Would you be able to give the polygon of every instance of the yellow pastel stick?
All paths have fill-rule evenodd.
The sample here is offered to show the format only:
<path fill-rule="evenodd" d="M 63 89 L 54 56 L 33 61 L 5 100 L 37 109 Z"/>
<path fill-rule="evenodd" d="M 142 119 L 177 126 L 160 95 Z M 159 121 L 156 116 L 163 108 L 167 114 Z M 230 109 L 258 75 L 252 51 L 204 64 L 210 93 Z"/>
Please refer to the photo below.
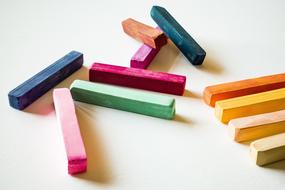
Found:
<path fill-rule="evenodd" d="M 229 129 L 231 137 L 236 141 L 239 142 L 255 140 L 261 138 L 285 132 L 285 110 L 281 110 L 281 111 L 272 112 L 245 117 L 238 118 L 230 120 L 229 125 Z"/>
<path fill-rule="evenodd" d="M 222 122 L 224 123 L 228 123 L 231 119 L 253 115 L 271 112 L 278 111 L 284 109 L 285 109 L 285 88 L 281 88 L 281 89 L 274 90 L 255 94 L 239 97 L 225 100 L 217 101 L 215 105 L 215 114 L 218 119 Z"/>
<path fill-rule="evenodd" d="M 281 133 L 273 136 L 263 138 L 255 141 L 250 144 L 250 153 L 252 157 L 257 165 L 261 166 L 285 159 L 285 133 Z"/>

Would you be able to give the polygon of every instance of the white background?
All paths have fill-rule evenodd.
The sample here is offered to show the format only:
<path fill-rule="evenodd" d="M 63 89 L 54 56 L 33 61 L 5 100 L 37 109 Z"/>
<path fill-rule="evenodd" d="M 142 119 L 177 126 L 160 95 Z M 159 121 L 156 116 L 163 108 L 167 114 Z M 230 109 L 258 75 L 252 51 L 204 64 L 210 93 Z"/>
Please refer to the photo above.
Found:
<path fill-rule="evenodd" d="M 213 109 L 207 106 L 201 99 L 203 90 L 207 85 L 276 73 L 285 72 L 285 1 L 238 0 L 234 1 L 210 1 L 205 0 L 193 1 L 112 1 L 88 1 L 28 0 L 24 1 L 0 0 L 0 51 L 1 69 L 0 77 L 1 87 L 0 167 L 0 189 L 5 190 L 16 189 L 42 190 L 61 189 L 96 189 L 153 190 L 225 189 L 266 189 L 283 190 L 285 186 L 285 161 L 263 167 L 257 167 L 250 158 L 248 145 L 235 143 L 229 138 L 227 128 L 214 117 Z M 70 51 L 76 50 L 84 53 L 86 67 L 95 61 L 104 63 L 128 66 L 131 57 L 141 44 L 128 36 L 122 30 L 121 21 L 130 17 L 156 27 L 150 16 L 150 10 L 153 4 L 164 6 L 201 45 L 207 51 L 207 57 L 202 67 L 193 67 L 172 44 L 165 46 L 150 66 L 151 70 L 187 75 L 187 91 L 183 97 L 174 96 L 177 102 L 177 112 L 175 120 L 171 121 L 76 102 L 76 108 L 81 130 L 88 156 L 88 173 L 72 177 L 67 174 L 65 150 L 60 128 L 57 124 L 50 91 L 23 112 L 9 107 L 7 94 L 12 89 Z M 75 78 L 87 79 L 87 70 L 83 68 L 63 82 L 57 87 L 68 87 Z"/>

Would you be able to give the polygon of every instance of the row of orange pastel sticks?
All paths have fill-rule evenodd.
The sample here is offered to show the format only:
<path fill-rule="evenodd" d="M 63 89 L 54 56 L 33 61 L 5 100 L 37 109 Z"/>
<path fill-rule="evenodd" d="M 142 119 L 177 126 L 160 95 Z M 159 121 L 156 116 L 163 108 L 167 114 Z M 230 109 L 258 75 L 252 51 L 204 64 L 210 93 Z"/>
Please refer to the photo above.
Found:
<path fill-rule="evenodd" d="M 229 123 L 229 127 L 230 133 L 233 139 L 238 142 L 253 141 L 250 145 L 250 152 L 256 164 L 261 166 L 281 160 L 285 159 L 285 73 L 279 74 L 244 80 L 220 84 L 206 87 L 204 91 L 204 99 L 206 103 L 212 106 L 215 106 L 215 115 L 222 123 Z"/>

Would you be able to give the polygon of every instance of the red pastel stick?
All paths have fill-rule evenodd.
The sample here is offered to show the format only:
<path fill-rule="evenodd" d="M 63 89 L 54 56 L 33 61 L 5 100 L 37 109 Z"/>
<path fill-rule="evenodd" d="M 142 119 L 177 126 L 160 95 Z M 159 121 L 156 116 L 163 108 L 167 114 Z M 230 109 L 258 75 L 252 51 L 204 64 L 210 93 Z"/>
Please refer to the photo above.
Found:
<path fill-rule="evenodd" d="M 160 72 L 156 72 L 148 70 L 133 68 L 111 65 L 99 63 L 94 63 L 89 70 L 89 80 L 95 82 L 99 82 L 117 85 L 135 88 L 154 91 L 159 92 L 172 94 L 177 95 L 183 95 L 184 89 L 185 89 L 186 77 L 184 76 L 166 73 Z"/>

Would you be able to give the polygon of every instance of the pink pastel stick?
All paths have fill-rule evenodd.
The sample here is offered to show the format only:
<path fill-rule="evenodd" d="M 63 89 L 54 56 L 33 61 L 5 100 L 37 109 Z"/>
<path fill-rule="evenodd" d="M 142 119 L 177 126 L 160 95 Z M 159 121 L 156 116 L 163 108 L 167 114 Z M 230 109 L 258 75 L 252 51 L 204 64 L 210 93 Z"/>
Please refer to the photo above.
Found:
<path fill-rule="evenodd" d="M 131 59 L 130 63 L 130 67 L 135 68 L 146 69 L 155 57 L 159 51 L 161 49 L 157 48 L 153 48 L 145 44 L 143 44 L 137 51 L 133 56 Z M 162 30 L 158 27 L 155 27 L 160 30 Z"/>
<path fill-rule="evenodd" d="M 75 109 L 72 97 L 69 89 L 65 88 L 60 88 L 53 91 L 53 97 L 55 109 L 58 121 L 61 127 L 65 145 L 66 152 L 68 160 L 68 173 L 72 175 L 75 174 L 85 172 L 87 168 L 87 158 L 79 127 L 78 121 L 76 116 Z"/>
<path fill-rule="evenodd" d="M 89 81 L 99 82 L 117 85 L 135 88 L 154 91 L 178 95 L 183 95 L 184 90 L 185 88 L 186 78 L 185 76 L 172 74 L 161 72 L 156 72 L 148 70 L 133 68 L 105 64 L 99 63 L 94 63 L 89 70 Z"/>

